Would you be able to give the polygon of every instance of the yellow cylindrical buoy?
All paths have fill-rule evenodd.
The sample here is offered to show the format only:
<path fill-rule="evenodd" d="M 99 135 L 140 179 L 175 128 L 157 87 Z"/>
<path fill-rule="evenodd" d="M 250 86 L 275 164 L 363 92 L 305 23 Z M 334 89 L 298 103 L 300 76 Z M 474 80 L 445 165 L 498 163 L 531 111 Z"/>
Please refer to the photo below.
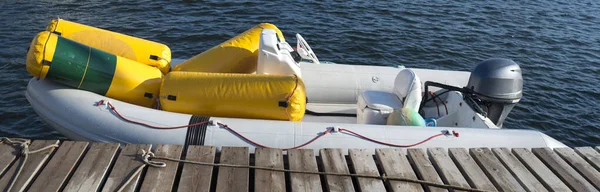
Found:
<path fill-rule="evenodd" d="M 110 31 L 89 26 L 61 19 L 54 19 L 49 24 L 46 29 L 48 31 L 59 35 L 63 37 L 100 50 L 122 57 L 158 68 L 165 74 L 170 71 L 171 53 L 169 47 L 163 44 Z"/>
<path fill-rule="evenodd" d="M 167 74 L 163 80 L 160 91 L 160 102 L 163 110 L 175 112 L 207 116 L 229 117 L 244 118 L 301 121 L 305 113 L 306 99 L 304 84 L 300 78 L 294 75 L 239 74 L 237 73 L 218 73 L 184 72 L 173 71 Z"/>
<path fill-rule="evenodd" d="M 272 29 L 276 31 L 279 39 L 283 42 L 285 42 L 283 35 L 279 29 L 275 25 L 268 23 L 261 23 L 239 35 L 210 49 L 199 54 L 179 64 L 172 69 L 175 71 L 210 72 L 215 73 L 252 73 L 256 71 L 257 66 L 259 42 L 262 29 Z"/>
<path fill-rule="evenodd" d="M 162 74 L 159 69 L 143 64 L 96 49 L 62 37 L 47 31 L 38 34 L 31 43 L 26 60 L 26 68 L 29 73 L 35 77 L 48 79 L 68 86 L 92 92 L 109 97 L 134 104 L 148 107 L 152 107 L 155 103 L 155 98 L 157 97 L 161 82 Z"/>

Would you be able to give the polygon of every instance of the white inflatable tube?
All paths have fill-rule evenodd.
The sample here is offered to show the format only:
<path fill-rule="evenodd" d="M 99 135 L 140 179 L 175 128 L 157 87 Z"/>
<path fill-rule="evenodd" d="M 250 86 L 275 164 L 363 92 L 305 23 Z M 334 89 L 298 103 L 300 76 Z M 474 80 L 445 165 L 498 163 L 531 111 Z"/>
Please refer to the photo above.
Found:
<path fill-rule="evenodd" d="M 301 63 L 300 65 L 307 93 L 309 103 L 346 104 L 356 104 L 358 94 L 366 90 L 373 90 L 391 92 L 394 85 L 394 79 L 403 68 L 398 68 L 383 66 L 347 65 L 343 64 L 323 64 Z M 411 68 L 423 83 L 427 81 L 432 81 L 449 85 L 463 87 L 468 83 L 470 72 L 421 69 Z M 436 91 L 436 88 L 432 88 L 431 91 Z"/>
<path fill-rule="evenodd" d="M 32 78 L 29 83 L 26 93 L 26 97 L 36 112 L 55 129 L 69 138 L 75 140 L 130 143 L 177 144 L 183 145 L 190 144 L 186 139 L 190 136 L 189 128 L 163 130 L 159 129 L 153 129 L 140 125 L 127 122 L 121 119 L 105 105 L 98 106 L 94 105 L 101 100 L 110 101 L 121 115 L 128 119 L 156 126 L 177 126 L 186 125 L 191 122 L 192 115 L 175 113 L 145 108 L 115 100 L 89 92 L 70 88 L 45 80 L 39 80 Z M 250 139 L 267 146 L 279 148 L 287 148 L 303 144 L 331 127 L 342 127 L 375 139 L 385 142 L 400 144 L 414 144 L 447 128 L 438 127 L 434 128 L 395 126 L 365 125 L 332 123 L 297 122 L 210 117 L 210 120 L 221 122 Z M 542 147 L 566 147 L 565 145 L 538 131 L 500 129 L 502 130 L 453 128 L 460 133 L 460 137 L 446 136 L 436 138 L 416 147 L 441 147 L 445 148 L 458 147 L 470 148 L 475 147 L 519 147 L 523 148 Z M 319 149 L 324 148 L 365 148 L 370 149 L 387 147 L 344 133 L 337 132 L 327 135 L 303 148 Z M 255 146 L 233 134 L 228 130 L 218 126 L 208 125 L 201 134 L 193 136 L 201 138 L 201 143 L 191 143 L 196 144 L 218 146 L 247 146 L 253 151 Z"/>

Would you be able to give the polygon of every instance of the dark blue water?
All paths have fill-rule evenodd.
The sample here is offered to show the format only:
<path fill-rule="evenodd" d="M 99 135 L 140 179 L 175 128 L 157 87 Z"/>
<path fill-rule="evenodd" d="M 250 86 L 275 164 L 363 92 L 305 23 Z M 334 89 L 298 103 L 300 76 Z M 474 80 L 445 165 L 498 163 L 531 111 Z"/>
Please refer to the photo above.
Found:
<path fill-rule="evenodd" d="M 224 41 L 261 22 L 269 22 L 278 26 L 291 41 L 297 32 L 305 37 L 321 60 L 353 64 L 388 65 L 453 70 L 471 70 L 476 62 L 495 57 L 509 58 L 519 63 L 523 70 L 525 80 L 524 97 L 511 114 L 505 124 L 506 128 L 537 129 L 571 146 L 600 145 L 600 3 L 596 1 L 570 3 L 554 0 L 545 1 L 501 2 L 477 2 L 445 1 L 420 3 L 394 1 L 386 2 L 335 2 L 327 1 L 279 3 L 275 1 L 262 2 L 239 2 L 235 3 L 215 1 L 181 2 L 129 1 L 117 2 L 44 1 L 20 2 L 0 2 L 2 23 L 0 33 L 0 135 L 13 137 L 62 138 L 61 134 L 56 133 L 35 114 L 24 97 L 27 81 L 31 78 L 24 67 L 26 50 L 33 37 L 44 28 L 50 20 L 57 17 L 164 43 L 170 46 L 174 58 L 188 58 Z"/>

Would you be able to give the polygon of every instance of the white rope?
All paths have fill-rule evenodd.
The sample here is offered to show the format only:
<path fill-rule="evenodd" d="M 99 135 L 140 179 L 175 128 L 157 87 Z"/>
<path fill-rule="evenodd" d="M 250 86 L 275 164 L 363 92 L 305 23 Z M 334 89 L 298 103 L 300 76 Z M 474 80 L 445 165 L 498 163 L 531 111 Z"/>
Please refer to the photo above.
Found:
<path fill-rule="evenodd" d="M 410 182 L 449 189 L 454 189 L 468 191 L 484 192 L 488 190 L 477 189 L 459 186 L 435 183 L 433 182 L 415 179 L 389 177 L 385 174 L 381 176 L 368 175 L 345 173 L 314 172 L 310 171 L 291 170 L 245 165 L 240 165 L 220 164 L 200 162 L 163 157 L 158 157 L 148 149 L 148 151 L 142 149 L 141 159 L 143 163 L 136 170 L 116 191 L 121 192 L 128 186 L 131 181 L 141 173 L 146 166 L 150 166 L 160 168 L 166 167 L 166 163 L 152 160 L 150 159 L 159 159 L 183 163 L 189 163 L 193 164 L 220 167 L 249 168 L 254 169 L 274 171 L 293 173 L 313 174 L 326 175 L 345 176 L 369 178 L 379 179 L 385 181 L 392 180 Z M 0 143 L 5 143 L 16 147 L 17 146 L 21 148 L 20 153 L 23 157 L 23 161 L 17 170 L 13 179 L 5 191 L 10 191 L 18 177 L 28 157 L 28 154 L 36 153 L 59 146 L 56 144 L 49 145 L 33 151 L 29 151 L 29 141 L 21 139 L 16 139 L 13 141 L 5 137 L 1 137 Z"/>
<path fill-rule="evenodd" d="M 148 149 L 147 153 L 146 151 L 142 149 L 141 159 L 144 164 L 140 165 L 136 170 L 116 191 L 118 192 L 122 192 L 129 184 L 133 179 L 139 175 L 146 166 L 150 166 L 155 167 L 162 168 L 166 167 L 166 163 L 162 162 L 154 161 L 150 160 L 150 158 L 154 158 L 155 154 Z"/>
<path fill-rule="evenodd" d="M 294 170 L 265 167 L 254 166 L 248 165 L 239 165 L 225 164 L 211 163 L 183 160 L 165 157 L 153 157 L 151 158 L 177 162 L 184 163 L 188 163 L 192 164 L 209 166 L 220 167 L 243 168 L 248 168 L 252 169 L 272 171 L 292 173 L 311 174 L 323 175 L 342 176 L 357 177 L 379 179 L 383 181 L 401 181 L 421 184 L 448 189 L 452 189 L 464 191 L 481 192 L 490 192 L 487 190 L 477 189 L 468 187 L 464 187 L 455 185 L 447 184 L 442 184 L 429 181 L 422 180 L 397 177 L 390 177 L 385 174 L 381 175 L 382 176 L 376 175 L 354 174 L 350 173 L 342 173 L 320 172 L 310 171 Z"/>
<path fill-rule="evenodd" d="M 5 190 L 5 191 L 9 191 L 13 188 L 15 183 L 20 175 L 26 162 L 27 162 L 28 156 L 30 154 L 32 154 L 40 152 L 49 149 L 57 147 L 59 147 L 59 145 L 55 144 L 49 145 L 36 150 L 30 151 L 29 146 L 30 145 L 29 141 L 22 139 L 15 139 L 14 141 L 9 139 L 5 137 L 1 137 L 0 142 L 1 143 L 5 143 L 14 147 L 18 147 L 18 150 L 20 150 L 20 154 L 23 158 L 18 168 L 17 168 L 13 177 L 9 184 Z"/>

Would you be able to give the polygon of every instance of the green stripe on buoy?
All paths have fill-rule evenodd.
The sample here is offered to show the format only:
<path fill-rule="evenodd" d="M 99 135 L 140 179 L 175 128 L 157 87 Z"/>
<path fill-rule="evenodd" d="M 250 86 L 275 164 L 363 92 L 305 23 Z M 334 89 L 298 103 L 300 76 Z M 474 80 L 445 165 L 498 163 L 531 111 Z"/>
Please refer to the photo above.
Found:
<path fill-rule="evenodd" d="M 62 37 L 58 36 L 57 43 L 52 63 L 47 74 L 46 78 L 69 86 L 93 92 L 98 94 L 105 95 L 109 89 L 116 67 L 116 56 Z"/>
<path fill-rule="evenodd" d="M 90 55 L 90 59 L 86 73 L 80 88 L 86 90 L 94 92 L 103 95 L 105 95 L 109 88 L 112 82 L 113 77 L 115 72 L 117 59 L 116 56 L 93 48 L 92 47 Z"/>
<path fill-rule="evenodd" d="M 73 87 L 78 87 L 80 81 L 83 76 L 88 58 L 89 48 L 81 46 L 71 42 L 67 41 L 60 37 L 58 37 L 56 47 L 51 65 L 46 76 L 50 80 Z"/>

